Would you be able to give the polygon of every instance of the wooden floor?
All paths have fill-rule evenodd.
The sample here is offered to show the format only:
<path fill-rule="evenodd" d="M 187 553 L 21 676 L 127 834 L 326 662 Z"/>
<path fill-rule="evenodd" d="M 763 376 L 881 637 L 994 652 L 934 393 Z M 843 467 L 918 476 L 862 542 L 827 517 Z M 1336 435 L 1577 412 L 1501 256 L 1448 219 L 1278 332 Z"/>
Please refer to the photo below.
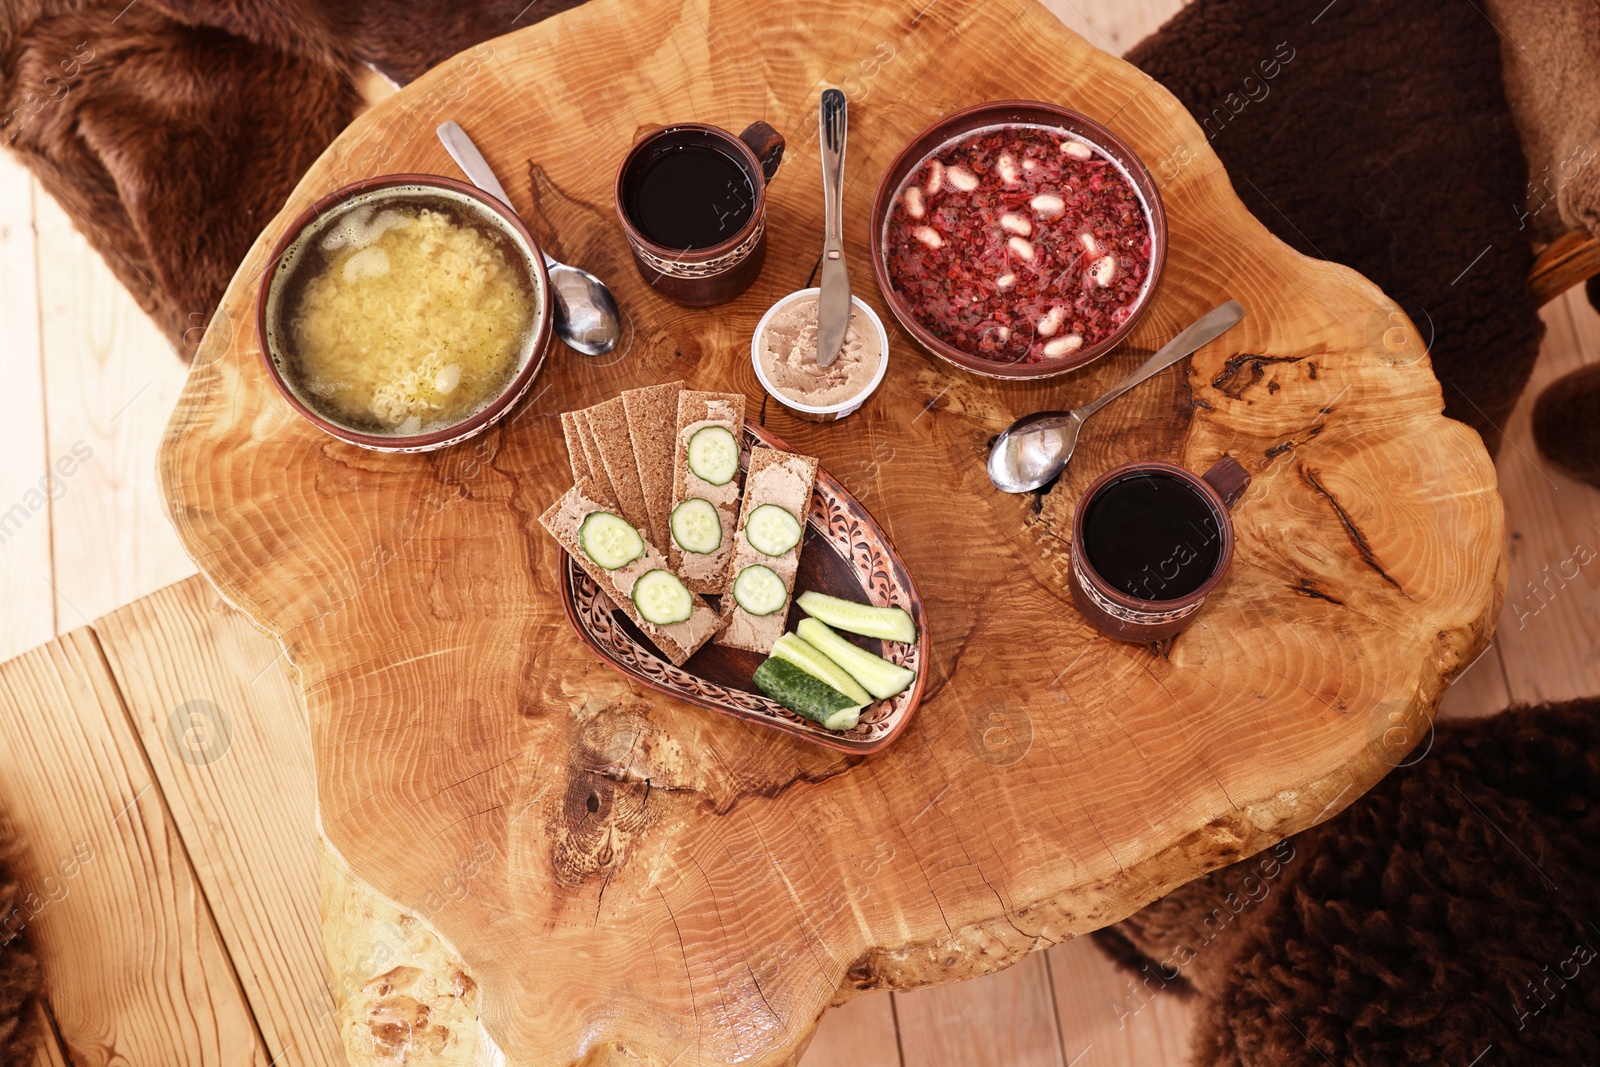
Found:
<path fill-rule="evenodd" d="M 30 923 L 44 954 L 50 1035 L 39 1064 L 336 1064 L 341 1057 L 318 935 L 308 744 L 298 702 L 269 642 L 221 605 L 199 579 L 164 588 L 195 573 L 161 514 L 154 451 L 185 374 L 172 352 L 45 192 L 10 159 L 0 156 L 0 374 L 15 401 L 0 430 L 0 661 L 36 649 L 0 668 L 0 803 L 20 822 L 35 869 L 29 873 Z M 1175 1065 L 1185 1063 L 1189 1007 L 1168 997 L 1143 1006 L 1089 942 L 1080 939 L 982 980 L 924 992 L 863 997 L 826 1017 L 805 1065 Z M 1511 584 L 1494 644 L 1446 696 L 1446 715 L 1484 715 L 1509 704 L 1600 693 L 1600 567 L 1584 567 L 1576 579 L 1546 581 L 1581 546 L 1600 546 L 1600 494 L 1551 470 L 1535 453 L 1527 418 L 1542 384 L 1600 355 L 1600 317 L 1572 293 L 1544 310 L 1549 334 L 1534 380 L 1510 424 L 1497 461 L 1510 527 Z M 1156 26 L 1181 0 L 1053 0 L 1048 6 L 1096 45 L 1118 53 Z M 173 738 L 196 727 L 226 739 L 219 759 L 198 762 Z"/>

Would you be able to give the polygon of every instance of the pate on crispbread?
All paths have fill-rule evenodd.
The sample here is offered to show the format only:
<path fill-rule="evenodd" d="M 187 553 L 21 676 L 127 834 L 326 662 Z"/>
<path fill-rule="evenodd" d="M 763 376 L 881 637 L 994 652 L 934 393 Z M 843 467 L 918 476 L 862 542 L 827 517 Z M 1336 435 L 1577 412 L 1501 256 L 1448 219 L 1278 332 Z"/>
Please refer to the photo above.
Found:
<path fill-rule="evenodd" d="M 580 480 L 540 517 L 540 523 L 601 589 L 656 646 L 676 665 L 681 665 L 722 628 L 723 622 L 706 601 L 692 594 L 692 608 L 688 620 L 665 626 L 652 624 L 641 616 L 631 597 L 634 582 L 653 569 L 670 569 L 664 555 L 645 539 L 643 554 L 623 567 L 609 570 L 598 566 L 579 542 L 579 531 L 585 518 L 596 511 L 611 511 L 610 505 L 601 500 L 599 487 L 589 479 Z"/>
<path fill-rule="evenodd" d="M 722 535 L 718 546 L 710 552 L 685 552 L 673 537 L 670 556 L 674 570 L 691 590 L 698 593 L 722 594 L 728 583 L 727 566 L 733 550 L 733 534 L 738 519 L 739 485 L 737 474 L 724 484 L 713 484 L 698 476 L 690 467 L 689 446 L 696 433 L 709 427 L 721 427 L 731 433 L 736 448 L 743 435 L 745 396 L 737 394 L 685 390 L 679 395 L 674 446 L 672 503 L 674 508 L 693 498 L 705 499 L 714 507 L 721 524 Z"/>

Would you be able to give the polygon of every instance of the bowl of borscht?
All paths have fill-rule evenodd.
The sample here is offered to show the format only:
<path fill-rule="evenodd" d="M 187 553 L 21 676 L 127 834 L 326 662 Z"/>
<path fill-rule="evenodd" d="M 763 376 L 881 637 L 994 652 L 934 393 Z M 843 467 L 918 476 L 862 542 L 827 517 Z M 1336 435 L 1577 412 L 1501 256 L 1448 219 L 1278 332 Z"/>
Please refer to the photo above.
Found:
<path fill-rule="evenodd" d="M 1085 365 L 1116 346 L 1131 331 L 1151 301 L 1164 264 L 1167 234 L 1165 213 L 1150 172 L 1124 142 L 1099 123 L 1070 109 L 1033 100 L 985 103 L 944 116 L 908 143 L 886 170 L 875 195 L 871 249 L 874 270 L 890 311 L 908 333 L 930 352 L 964 370 L 999 379 L 1051 378 Z"/>

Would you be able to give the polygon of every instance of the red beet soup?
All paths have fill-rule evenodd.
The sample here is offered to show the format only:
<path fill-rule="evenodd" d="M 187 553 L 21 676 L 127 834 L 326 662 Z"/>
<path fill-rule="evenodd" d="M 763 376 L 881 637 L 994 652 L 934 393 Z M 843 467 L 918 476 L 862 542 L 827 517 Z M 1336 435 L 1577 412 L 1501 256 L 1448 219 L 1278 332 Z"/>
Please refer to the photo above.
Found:
<path fill-rule="evenodd" d="M 1105 339 L 1125 323 L 1149 279 L 1153 238 L 1148 212 L 1126 175 L 1102 150 L 1062 130 L 1032 125 L 1004 125 L 972 131 L 935 149 L 912 170 L 895 197 L 883 230 L 888 276 L 917 321 L 937 338 L 968 354 L 999 363 L 1048 363 Z"/>

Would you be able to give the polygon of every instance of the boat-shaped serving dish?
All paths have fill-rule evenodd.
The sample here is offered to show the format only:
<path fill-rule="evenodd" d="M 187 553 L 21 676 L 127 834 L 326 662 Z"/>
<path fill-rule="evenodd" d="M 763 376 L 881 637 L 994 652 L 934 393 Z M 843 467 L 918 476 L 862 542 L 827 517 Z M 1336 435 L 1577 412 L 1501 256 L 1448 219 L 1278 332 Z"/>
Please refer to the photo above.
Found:
<path fill-rule="evenodd" d="M 825 470 L 818 470 L 794 591 L 816 591 L 855 601 L 904 608 L 914 620 L 918 637 L 915 643 L 897 643 L 843 634 L 866 650 L 918 672 L 912 686 L 894 698 L 873 702 L 850 731 L 829 731 L 777 704 L 757 690 L 751 678 L 764 655 L 708 643 L 680 668 L 664 658 L 571 558 L 562 553 L 560 590 L 566 615 L 582 641 L 608 665 L 641 685 L 664 695 L 845 752 L 868 754 L 887 746 L 905 729 L 920 702 L 926 681 L 928 641 L 925 608 L 907 569 L 883 530 L 860 503 Z M 746 422 L 740 463 L 741 479 L 747 468 L 752 445 L 793 450 L 759 427 Z M 791 601 L 787 629 L 792 630 L 804 613 Z"/>

